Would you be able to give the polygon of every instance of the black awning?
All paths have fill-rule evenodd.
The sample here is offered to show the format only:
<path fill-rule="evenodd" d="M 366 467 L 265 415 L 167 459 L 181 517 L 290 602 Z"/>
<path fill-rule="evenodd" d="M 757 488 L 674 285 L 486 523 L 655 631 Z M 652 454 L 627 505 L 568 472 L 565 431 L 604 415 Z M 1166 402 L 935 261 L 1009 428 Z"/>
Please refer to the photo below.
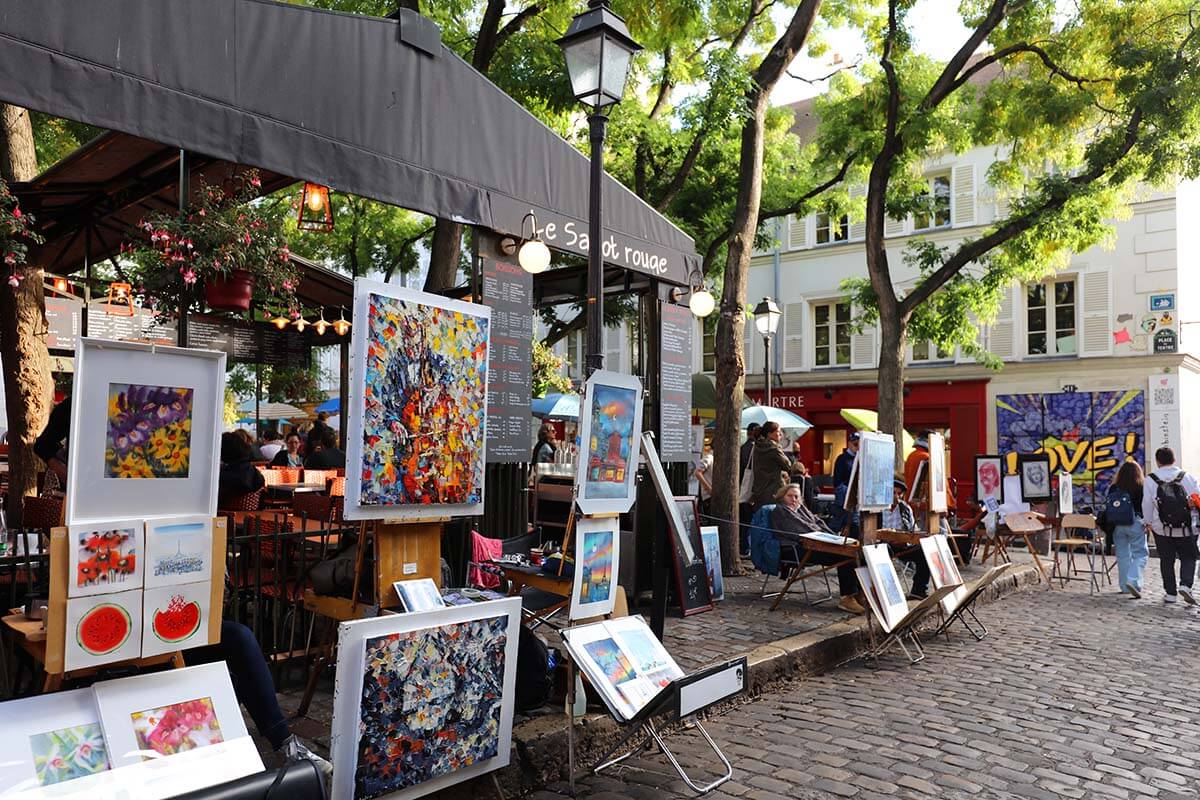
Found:
<path fill-rule="evenodd" d="M 4 101 L 225 160 L 307 180 L 418 211 L 519 236 L 524 213 L 534 210 L 541 226 L 553 225 L 549 245 L 568 251 L 585 252 L 589 163 L 579 152 L 440 43 L 429 20 L 403 10 L 398 20 L 341 14 L 257 0 L 11 0 L 0 13 L 0 96 Z M 681 285 L 700 263 L 690 238 L 610 177 L 604 186 L 605 260 Z"/>

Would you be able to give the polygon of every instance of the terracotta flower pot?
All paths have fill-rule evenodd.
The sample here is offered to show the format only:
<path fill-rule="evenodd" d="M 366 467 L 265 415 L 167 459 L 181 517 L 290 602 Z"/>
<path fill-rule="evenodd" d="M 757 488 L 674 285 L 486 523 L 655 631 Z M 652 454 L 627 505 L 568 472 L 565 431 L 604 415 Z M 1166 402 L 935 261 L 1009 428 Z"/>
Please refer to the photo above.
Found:
<path fill-rule="evenodd" d="M 254 282 L 254 276 L 247 271 L 238 269 L 229 273 L 226 277 L 207 281 L 205 288 L 206 302 L 210 309 L 220 311 L 247 311 L 250 307 Z"/>

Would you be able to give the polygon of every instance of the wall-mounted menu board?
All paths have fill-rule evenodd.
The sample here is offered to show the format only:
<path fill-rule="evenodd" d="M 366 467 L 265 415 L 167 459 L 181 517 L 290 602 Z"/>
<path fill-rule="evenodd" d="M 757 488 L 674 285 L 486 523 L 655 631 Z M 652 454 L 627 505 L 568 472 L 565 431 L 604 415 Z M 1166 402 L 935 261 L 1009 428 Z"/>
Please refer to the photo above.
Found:
<path fill-rule="evenodd" d="M 281 330 L 269 324 L 248 322 L 243 320 L 203 315 L 191 315 L 188 320 L 188 347 L 224 352 L 233 362 L 254 363 L 286 368 L 308 367 L 311 360 L 311 346 L 306 334 L 289 329 Z"/>
<path fill-rule="evenodd" d="M 532 441 L 531 390 L 531 354 L 533 327 L 532 304 L 532 276 L 518 265 L 489 258 L 481 258 L 482 285 L 481 302 L 492 309 L 490 339 L 486 459 L 487 463 L 519 463 L 529 461 Z"/>
<path fill-rule="evenodd" d="M 664 462 L 688 462 L 692 457 L 692 414 L 691 410 L 692 350 L 694 319 L 688 307 L 662 302 L 661 306 L 660 361 L 660 422 L 659 455 Z"/>

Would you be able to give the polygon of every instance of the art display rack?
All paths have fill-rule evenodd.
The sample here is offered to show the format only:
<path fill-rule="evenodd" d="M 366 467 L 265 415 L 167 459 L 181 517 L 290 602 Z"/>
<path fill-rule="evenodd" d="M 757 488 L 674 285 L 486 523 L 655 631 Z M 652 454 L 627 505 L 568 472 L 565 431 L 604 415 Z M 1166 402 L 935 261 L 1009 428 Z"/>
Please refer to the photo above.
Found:
<path fill-rule="evenodd" d="M 636 756 L 656 745 L 685 784 L 698 795 L 707 794 L 730 780 L 733 774 L 733 765 L 704 727 L 698 716 L 709 707 L 745 691 L 747 672 L 747 658 L 743 657 L 708 667 L 674 680 L 628 721 L 622 721 L 610 707 L 610 713 L 617 724 L 626 730 L 621 739 L 602 755 L 599 762 L 590 771 L 595 774 Z M 684 769 L 665 739 L 689 729 L 695 729 L 721 763 L 723 773 L 707 784 L 698 783 Z M 642 737 L 637 745 L 614 757 L 616 753 L 624 748 L 637 737 Z"/>
<path fill-rule="evenodd" d="M 68 675 L 64 664 L 69 572 L 69 531 L 67 527 L 54 527 L 50 534 L 50 583 L 45 625 L 45 637 L 41 642 L 28 638 L 24 645 L 33 657 L 43 664 L 45 673 L 43 692 L 50 692 L 59 689 Z M 224 590 L 223 568 L 219 575 L 215 565 L 224 565 L 227 536 L 227 519 L 219 516 L 212 519 L 212 561 L 214 565 L 210 599 L 210 609 L 221 610 Z M 185 666 L 182 650 L 152 656 L 142 657 L 74 670 L 68 674 L 73 678 L 93 675 L 120 667 L 146 667 L 170 664 L 177 669 Z M 210 612 L 208 624 L 208 642 L 219 642 L 222 614 Z"/>

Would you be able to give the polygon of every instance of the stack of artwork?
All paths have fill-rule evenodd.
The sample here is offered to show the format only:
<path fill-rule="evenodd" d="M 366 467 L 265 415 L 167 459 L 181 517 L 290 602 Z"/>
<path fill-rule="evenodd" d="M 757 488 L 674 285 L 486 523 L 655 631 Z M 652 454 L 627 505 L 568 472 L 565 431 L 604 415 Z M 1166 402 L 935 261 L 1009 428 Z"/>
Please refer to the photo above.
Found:
<path fill-rule="evenodd" d="M 248 736 L 227 671 L 222 663 L 203 666 L 101 682 L 87 688 L 0 703 L 0 717 L 6 721 L 0 728 L 0 796 L 62 784 L 156 758 L 190 751 Z M 250 771 L 263 769 L 256 754 Z"/>
<path fill-rule="evenodd" d="M 393 582 L 393 587 L 405 611 L 410 612 L 425 611 L 443 607 L 446 605 L 436 583 L 429 578 Z"/>
<path fill-rule="evenodd" d="M 929 449 L 930 511 L 944 514 L 948 509 L 948 490 L 946 476 L 946 458 L 944 437 L 939 433 L 929 433 L 928 438 Z"/>
<path fill-rule="evenodd" d="M 600 694 L 612 714 L 620 721 L 629 721 L 674 680 L 684 674 L 641 617 L 624 617 L 617 619 L 572 628 L 562 632 L 563 641 L 570 655 L 591 684 Z"/>
<path fill-rule="evenodd" d="M 572 621 L 605 615 L 612 612 L 616 601 L 620 538 L 619 533 L 619 516 L 577 518 L 575 525 L 575 569 L 569 616 Z"/>
<path fill-rule="evenodd" d="M 64 667 L 69 670 L 164 653 L 208 644 L 213 550 L 212 522 L 209 517 L 127 520 L 68 526 L 68 567 Z"/>
<path fill-rule="evenodd" d="M 946 614 L 952 613 L 967 595 L 967 590 L 963 585 L 963 581 L 947 539 L 944 533 L 922 538 L 921 546 L 929 567 L 932 582 L 935 589 L 950 587 L 954 590 L 941 601 Z"/>
<path fill-rule="evenodd" d="M 498 600 L 349 622 L 340 625 L 331 751 L 335 768 L 332 789 L 333 800 L 365 800 L 378 797 L 414 798 L 509 764 L 518 636 L 520 625 L 520 597 Z"/>
<path fill-rule="evenodd" d="M 579 488 L 577 501 L 582 514 L 624 514 L 631 508 L 635 499 L 635 480 L 637 468 L 638 438 L 641 434 L 642 386 L 637 377 L 606 371 L 596 371 L 586 382 L 580 420 L 580 441 L 576 484 Z"/>
<path fill-rule="evenodd" d="M 490 318 L 490 308 L 358 278 L 355 284 L 355 317 L 363 321 L 352 330 L 351 410 L 347 418 L 347 480 L 345 514 L 346 518 L 387 518 L 479 514 L 483 508 Z"/>
<path fill-rule="evenodd" d="M 893 630 L 908 614 L 908 607 L 903 586 L 896 571 L 886 544 L 864 545 L 861 549 L 870 581 L 870 586 L 863 586 L 872 605 L 877 609 L 881 622 L 887 630 Z"/>

